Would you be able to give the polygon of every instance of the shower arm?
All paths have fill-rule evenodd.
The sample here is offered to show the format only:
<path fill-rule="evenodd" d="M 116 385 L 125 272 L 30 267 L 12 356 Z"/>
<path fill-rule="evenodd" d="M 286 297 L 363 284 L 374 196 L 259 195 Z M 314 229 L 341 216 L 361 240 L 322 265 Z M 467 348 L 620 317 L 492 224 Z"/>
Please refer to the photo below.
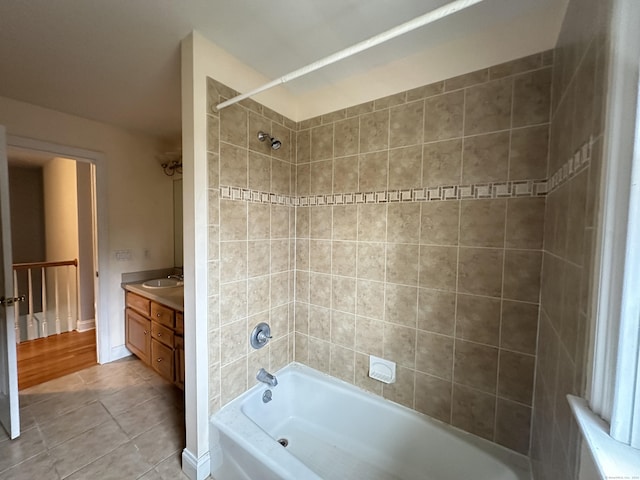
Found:
<path fill-rule="evenodd" d="M 349 57 L 411 31 L 446 17 L 483 1 L 484 0 L 456 0 L 452 2 L 367 39 L 282 76 L 246 93 L 236 96 L 217 105 L 215 109 L 219 110 L 262 92 L 305 75 Z"/>

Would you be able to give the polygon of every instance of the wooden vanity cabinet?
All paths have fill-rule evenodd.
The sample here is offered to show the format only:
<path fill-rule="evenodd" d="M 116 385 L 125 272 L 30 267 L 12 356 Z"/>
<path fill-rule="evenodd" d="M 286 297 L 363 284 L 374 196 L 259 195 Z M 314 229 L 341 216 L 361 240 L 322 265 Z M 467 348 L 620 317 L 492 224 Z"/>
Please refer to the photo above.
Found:
<path fill-rule="evenodd" d="M 184 368 L 183 313 L 131 292 L 126 291 L 126 313 L 125 317 L 126 345 L 128 349 L 163 377 L 176 384 L 179 388 L 184 389 Z"/>

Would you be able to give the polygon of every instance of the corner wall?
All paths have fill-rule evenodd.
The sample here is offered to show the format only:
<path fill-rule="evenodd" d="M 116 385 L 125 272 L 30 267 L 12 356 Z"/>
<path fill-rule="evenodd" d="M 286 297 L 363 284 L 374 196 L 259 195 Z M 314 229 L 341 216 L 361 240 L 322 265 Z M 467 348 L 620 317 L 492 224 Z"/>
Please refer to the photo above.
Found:
<path fill-rule="evenodd" d="M 544 243 L 540 319 L 531 453 L 534 475 L 537 480 L 576 479 L 578 472 L 581 437 L 566 398 L 567 393 L 585 397 L 589 333 L 593 319 L 591 292 L 597 210 L 601 177 L 604 124 L 604 109 L 607 91 L 606 81 L 609 13 L 611 2 L 595 0 L 572 0 L 569 5 L 556 50 L 556 59 L 553 70 L 552 107 L 550 137 L 549 186 L 544 224 Z"/>

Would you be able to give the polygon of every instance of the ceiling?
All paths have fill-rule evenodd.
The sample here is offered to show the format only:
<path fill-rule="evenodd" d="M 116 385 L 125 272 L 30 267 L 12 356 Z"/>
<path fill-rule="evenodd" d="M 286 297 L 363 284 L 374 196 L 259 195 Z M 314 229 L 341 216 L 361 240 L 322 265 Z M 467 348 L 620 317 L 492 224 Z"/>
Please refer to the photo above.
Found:
<path fill-rule="evenodd" d="M 180 132 L 180 41 L 194 30 L 268 78 L 275 78 L 447 3 L 447 0 L 275 0 L 264 2 L 253 0 L 30 0 L 0 2 L 0 58 L 3 64 L 0 80 L 0 95 L 154 135 L 170 138 Z M 448 41 L 545 9 L 563 13 L 568 0 L 486 0 L 476 6 L 286 85 L 293 94 L 302 94 Z"/>

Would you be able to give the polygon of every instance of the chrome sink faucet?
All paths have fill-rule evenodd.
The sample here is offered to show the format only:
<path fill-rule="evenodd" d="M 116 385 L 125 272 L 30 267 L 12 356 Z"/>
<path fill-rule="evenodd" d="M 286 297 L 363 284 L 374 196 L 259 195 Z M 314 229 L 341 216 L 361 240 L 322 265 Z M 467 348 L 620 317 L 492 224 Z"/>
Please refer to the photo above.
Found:
<path fill-rule="evenodd" d="M 258 372 L 256 376 L 256 379 L 261 382 L 266 384 L 272 387 L 274 387 L 278 384 L 277 379 L 275 376 L 269 373 L 263 368 L 261 368 Z"/>
<path fill-rule="evenodd" d="M 184 276 L 181 274 L 171 274 L 173 275 L 168 275 L 167 278 L 172 278 L 180 281 L 184 281 Z"/>

